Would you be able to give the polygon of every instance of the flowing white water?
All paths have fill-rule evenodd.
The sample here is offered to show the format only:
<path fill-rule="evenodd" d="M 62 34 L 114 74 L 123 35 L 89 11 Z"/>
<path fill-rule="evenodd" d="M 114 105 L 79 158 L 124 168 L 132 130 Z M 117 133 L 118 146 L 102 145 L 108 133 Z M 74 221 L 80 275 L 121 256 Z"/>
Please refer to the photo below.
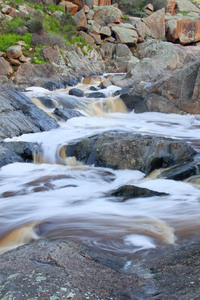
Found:
<path fill-rule="evenodd" d="M 111 129 L 117 129 L 140 133 L 178 138 L 190 142 L 199 152 L 200 146 L 200 121 L 199 116 L 153 113 L 144 113 L 140 114 L 115 112 L 111 114 L 108 109 L 106 113 L 92 116 L 87 112 L 84 117 L 73 118 L 61 124 L 60 128 L 48 132 L 24 135 L 13 140 L 40 142 L 44 150 L 44 159 L 42 164 L 16 163 L 5 166 L 0 171 L 0 209 L 1 213 L 0 224 L 0 245 L 4 251 L 28 240 L 40 237 L 54 239 L 75 238 L 89 245 L 118 253 L 133 253 L 140 250 L 152 249 L 162 244 L 172 245 L 181 241 L 199 236 L 200 228 L 200 193 L 199 186 L 194 186 L 190 183 L 163 179 L 144 178 L 144 174 L 138 171 L 126 170 L 114 170 L 84 165 L 73 160 L 59 157 L 59 149 L 70 142 L 81 138 Z M 114 197 L 110 197 L 111 191 L 125 184 L 131 184 L 157 191 L 169 193 L 169 195 L 158 197 L 131 199 L 121 203 Z M 64 96 L 68 91 L 58 91 L 52 92 L 34 88 L 26 94 L 30 97 L 48 94 L 53 98 L 60 93 Z M 108 95 L 119 88 L 113 86 L 104 91 Z"/>

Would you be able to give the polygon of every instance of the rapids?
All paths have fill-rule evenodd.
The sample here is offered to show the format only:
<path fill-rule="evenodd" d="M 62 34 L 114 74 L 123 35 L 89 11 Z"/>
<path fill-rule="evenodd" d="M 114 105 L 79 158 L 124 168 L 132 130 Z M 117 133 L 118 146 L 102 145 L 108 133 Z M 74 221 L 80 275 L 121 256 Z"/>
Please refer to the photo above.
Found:
<path fill-rule="evenodd" d="M 105 99 L 74 98 L 74 103 L 83 116 L 70 119 L 66 122 L 60 122 L 60 128 L 47 132 L 24 135 L 11 140 L 39 142 L 43 149 L 43 156 L 35 154 L 35 163 L 14 163 L 1 168 L 0 173 L 0 209 L 1 213 L 0 224 L 0 251 L 3 252 L 37 238 L 60 239 L 76 239 L 90 246 L 122 255 L 131 255 L 141 250 L 145 251 L 190 240 L 194 240 L 200 236 L 200 182 L 199 175 L 184 182 L 156 178 L 155 173 L 147 177 L 139 171 L 125 170 L 114 170 L 85 165 L 77 162 L 75 158 L 67 158 L 62 151 L 63 147 L 72 141 L 111 129 L 119 129 L 144 134 L 177 138 L 189 142 L 199 153 L 200 149 L 200 117 L 192 115 L 183 115 L 156 113 L 149 113 L 135 114 L 134 111 L 128 112 L 123 102 L 117 97 L 112 96 L 113 92 L 120 89 L 116 85 L 100 91 L 107 94 Z M 118 202 L 115 197 L 109 196 L 113 190 L 124 184 L 131 184 L 170 194 L 165 196 L 135 199 L 131 199 L 124 202 Z M 47 95 L 53 99 L 55 106 L 58 106 L 58 99 L 68 94 L 69 88 L 51 92 L 41 88 L 31 88 L 25 93 L 37 105 L 51 115 L 53 110 L 44 106 L 36 97 Z M 77 87 L 89 93 L 91 84 L 97 86 L 102 78 L 86 79 Z"/>

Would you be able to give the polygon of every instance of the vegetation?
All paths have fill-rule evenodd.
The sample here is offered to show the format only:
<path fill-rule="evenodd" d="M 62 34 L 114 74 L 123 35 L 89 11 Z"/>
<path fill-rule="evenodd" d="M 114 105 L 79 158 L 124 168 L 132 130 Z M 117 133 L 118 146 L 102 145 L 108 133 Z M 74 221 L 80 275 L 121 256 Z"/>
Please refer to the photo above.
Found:
<path fill-rule="evenodd" d="M 146 5 L 150 3 L 153 4 L 155 11 L 162 8 L 166 6 L 167 0 L 128 0 L 130 1 L 124 0 L 114 0 L 111 2 L 116 3 L 118 3 L 119 7 L 125 14 L 129 14 L 135 16 L 144 17 L 146 16 L 144 11 L 143 10 Z"/>
<path fill-rule="evenodd" d="M 47 2 L 43 4 L 38 0 L 29 0 L 25 1 L 21 0 L 7 0 L 6 3 L 15 8 L 19 8 L 19 5 L 25 4 L 35 9 L 35 12 L 30 15 L 19 15 L 10 20 L 4 19 L 0 20 L 0 51 L 6 52 L 6 51 L 9 46 L 17 44 L 20 40 L 25 42 L 24 53 L 25 56 L 30 56 L 33 63 L 40 64 L 46 63 L 40 55 L 41 49 L 45 46 L 52 46 L 56 44 L 62 49 L 70 45 L 75 45 L 81 48 L 82 52 L 86 55 L 87 54 L 83 47 L 87 45 L 86 41 L 76 35 L 79 33 L 77 32 L 74 20 L 70 14 L 65 12 L 61 6 L 57 5 L 53 5 Z M 63 12 L 61 14 L 53 15 L 55 11 Z"/>

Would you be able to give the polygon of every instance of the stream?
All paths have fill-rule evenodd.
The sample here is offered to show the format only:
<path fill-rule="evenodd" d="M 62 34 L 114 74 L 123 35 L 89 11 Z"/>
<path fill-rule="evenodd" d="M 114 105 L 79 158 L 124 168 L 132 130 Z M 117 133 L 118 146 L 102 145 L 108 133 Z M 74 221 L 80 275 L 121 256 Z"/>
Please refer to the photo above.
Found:
<path fill-rule="evenodd" d="M 34 239 L 45 238 L 52 240 L 63 240 L 68 238 L 79 241 L 96 249 L 100 249 L 121 255 L 133 255 L 140 252 L 147 253 L 151 249 L 173 245 L 200 238 L 200 175 L 182 182 L 161 178 L 157 178 L 155 173 L 146 177 L 141 171 L 127 170 L 115 170 L 85 165 L 72 158 L 65 157 L 61 150 L 63 146 L 76 140 L 112 129 L 129 131 L 142 134 L 175 138 L 188 142 L 199 152 L 200 148 L 200 115 L 188 115 L 166 114 L 153 112 L 137 114 L 128 111 L 122 101 L 117 97 L 113 97 L 113 92 L 120 89 L 114 85 L 100 91 L 106 94 L 106 99 L 74 98 L 76 106 L 83 116 L 73 118 L 65 122 L 60 122 L 60 128 L 48 132 L 28 134 L 10 140 L 36 142 L 42 145 L 43 153 L 42 157 L 35 156 L 35 163 L 14 163 L 0 168 L 0 251 L 3 252 Z M 134 185 L 169 194 L 161 197 L 157 196 L 146 198 L 130 199 L 121 203 L 113 196 L 109 196 L 111 192 L 121 186 L 134 184 Z M 56 104 L 59 98 L 68 95 L 69 89 L 64 90 L 50 91 L 35 87 L 27 90 L 26 95 L 39 106 L 50 114 L 52 113 L 52 108 L 45 108 L 36 97 L 48 95 Z M 102 79 L 101 77 L 83 81 L 77 87 L 89 93 L 91 85 L 97 87 Z"/>

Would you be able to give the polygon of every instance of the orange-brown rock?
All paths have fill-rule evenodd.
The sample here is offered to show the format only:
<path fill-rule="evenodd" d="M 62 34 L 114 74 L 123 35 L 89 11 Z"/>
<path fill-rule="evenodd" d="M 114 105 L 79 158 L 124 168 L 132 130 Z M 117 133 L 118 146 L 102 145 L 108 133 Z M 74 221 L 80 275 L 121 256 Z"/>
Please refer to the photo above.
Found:
<path fill-rule="evenodd" d="M 69 0 L 66 2 L 70 2 L 78 6 L 78 10 L 81 10 L 85 5 L 85 1 L 83 0 Z M 61 4 L 63 2 L 62 0 Z"/>
<path fill-rule="evenodd" d="M 86 16 L 83 10 L 81 10 L 74 15 L 74 20 L 78 31 L 79 30 L 87 30 L 88 26 Z"/>
<path fill-rule="evenodd" d="M 160 38 L 165 37 L 165 10 L 164 8 L 157 11 L 146 18 L 143 19 L 144 23 L 146 24 L 149 29 L 148 34 L 152 37 L 158 39 L 156 38 Z"/>
<path fill-rule="evenodd" d="M 111 0 L 85 0 L 86 5 L 90 6 L 94 5 L 99 6 L 111 5 Z"/>
<path fill-rule="evenodd" d="M 168 2 L 166 8 L 166 12 L 170 13 L 171 15 L 175 15 L 177 12 L 177 8 L 178 10 L 176 0 L 171 0 L 169 1 Z"/>
<path fill-rule="evenodd" d="M 13 72 L 13 70 L 9 63 L 2 57 L 0 57 L 0 75 L 3 75 L 8 76 L 12 74 Z"/>
<path fill-rule="evenodd" d="M 75 4 L 69 1 L 63 1 L 60 3 L 60 7 L 61 5 L 65 10 L 66 11 L 69 13 L 72 13 L 70 14 L 75 15 L 77 13 L 78 9 L 78 5 Z"/>
<path fill-rule="evenodd" d="M 190 18 L 180 17 L 176 16 L 178 17 L 174 17 L 166 22 L 167 37 L 168 41 L 177 42 L 179 42 L 184 45 L 189 44 L 200 41 L 200 17 L 196 18 Z"/>

